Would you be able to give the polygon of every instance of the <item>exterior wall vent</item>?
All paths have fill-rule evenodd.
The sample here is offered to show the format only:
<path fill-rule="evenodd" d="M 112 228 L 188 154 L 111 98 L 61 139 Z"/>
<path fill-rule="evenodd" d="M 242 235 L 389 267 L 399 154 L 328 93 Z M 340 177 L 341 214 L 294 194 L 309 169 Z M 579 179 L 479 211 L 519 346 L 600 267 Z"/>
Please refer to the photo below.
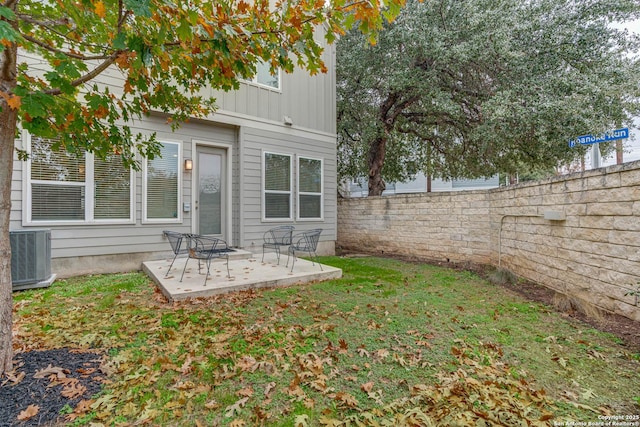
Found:
<path fill-rule="evenodd" d="M 19 230 L 10 232 L 10 241 L 12 254 L 11 261 L 11 269 L 13 290 L 18 290 L 45 287 L 49 286 L 55 278 L 51 273 L 51 234 L 50 230 Z"/>

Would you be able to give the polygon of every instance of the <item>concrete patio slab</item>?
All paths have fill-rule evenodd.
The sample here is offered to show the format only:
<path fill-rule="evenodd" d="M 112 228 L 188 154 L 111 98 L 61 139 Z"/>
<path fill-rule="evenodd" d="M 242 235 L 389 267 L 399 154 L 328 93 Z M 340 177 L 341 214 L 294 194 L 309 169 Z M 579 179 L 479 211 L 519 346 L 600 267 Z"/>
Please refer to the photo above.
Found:
<path fill-rule="evenodd" d="M 334 279 L 342 277 L 342 270 L 331 266 L 322 265 L 322 271 L 319 264 L 299 258 L 297 258 L 293 271 L 285 266 L 287 259 L 287 255 L 281 256 L 279 266 L 274 252 L 265 254 L 264 262 L 261 262 L 262 254 L 253 254 L 249 252 L 236 250 L 229 258 L 229 267 L 231 278 L 227 278 L 225 261 L 219 259 L 212 262 L 210 275 L 205 286 L 206 265 L 199 274 L 197 260 L 189 260 L 183 281 L 179 282 L 187 257 L 179 257 L 175 262 L 168 277 L 165 277 L 172 258 L 155 261 L 148 261 L 143 263 L 143 271 L 156 283 L 163 294 L 171 301 L 216 295 L 240 290 L 284 286 Z"/>

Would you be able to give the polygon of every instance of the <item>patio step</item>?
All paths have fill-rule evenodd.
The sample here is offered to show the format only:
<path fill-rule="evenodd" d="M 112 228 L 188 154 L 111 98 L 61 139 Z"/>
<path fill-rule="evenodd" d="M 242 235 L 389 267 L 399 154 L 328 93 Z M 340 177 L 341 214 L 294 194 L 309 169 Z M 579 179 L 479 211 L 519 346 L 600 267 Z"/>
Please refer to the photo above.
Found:
<path fill-rule="evenodd" d="M 233 248 L 233 252 L 229 252 L 229 260 L 237 260 L 248 259 L 253 257 L 253 254 L 249 251 L 244 250 L 236 248 Z"/>

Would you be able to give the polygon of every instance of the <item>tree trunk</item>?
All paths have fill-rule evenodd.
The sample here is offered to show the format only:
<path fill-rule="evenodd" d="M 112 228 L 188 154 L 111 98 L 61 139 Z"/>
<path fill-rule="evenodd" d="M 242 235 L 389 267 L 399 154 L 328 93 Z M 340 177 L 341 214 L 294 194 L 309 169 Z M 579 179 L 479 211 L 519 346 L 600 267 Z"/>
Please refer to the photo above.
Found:
<path fill-rule="evenodd" d="M 383 168 L 386 151 L 386 146 L 387 140 L 386 135 L 383 134 L 375 138 L 370 147 L 368 157 L 369 171 L 368 184 L 369 196 L 380 196 L 385 189 L 386 185 L 382 177 L 382 168 Z"/>
<path fill-rule="evenodd" d="M 616 140 L 616 164 L 622 164 L 623 162 L 623 147 L 622 140 L 618 140 L 617 142 Z"/>
<path fill-rule="evenodd" d="M 13 168 L 13 159 L 17 120 L 17 110 L 9 107 L 7 101 L 4 97 L 0 97 L 0 376 L 13 369 L 12 326 L 12 310 L 13 306 L 12 295 L 11 260 L 11 250 L 9 234 L 11 205 L 11 187 Z M 16 85 L 16 69 L 17 45 L 12 44 L 0 52 L 0 91 L 4 94 L 11 94 Z"/>

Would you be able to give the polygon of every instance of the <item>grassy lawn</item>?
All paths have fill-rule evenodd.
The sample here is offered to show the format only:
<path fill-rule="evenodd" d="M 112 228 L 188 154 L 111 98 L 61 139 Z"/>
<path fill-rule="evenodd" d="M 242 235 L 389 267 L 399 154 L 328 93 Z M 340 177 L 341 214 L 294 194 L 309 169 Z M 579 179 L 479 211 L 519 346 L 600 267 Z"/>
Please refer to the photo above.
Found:
<path fill-rule="evenodd" d="M 566 421 L 598 422 L 599 416 L 640 414 L 640 355 L 627 352 L 615 337 L 595 330 L 589 326 L 568 320 L 549 308 L 526 300 L 471 273 L 389 259 L 324 257 L 321 261 L 344 269 L 343 279 L 308 285 L 241 293 L 174 304 L 166 303 L 144 274 L 135 274 L 83 277 L 57 282 L 49 289 L 15 293 L 16 344 L 23 349 L 72 348 L 103 348 L 109 356 L 104 364 L 110 382 L 71 423 L 117 425 L 146 422 L 155 425 L 307 426 L 324 425 L 484 425 L 527 425 L 564 425 Z"/>

